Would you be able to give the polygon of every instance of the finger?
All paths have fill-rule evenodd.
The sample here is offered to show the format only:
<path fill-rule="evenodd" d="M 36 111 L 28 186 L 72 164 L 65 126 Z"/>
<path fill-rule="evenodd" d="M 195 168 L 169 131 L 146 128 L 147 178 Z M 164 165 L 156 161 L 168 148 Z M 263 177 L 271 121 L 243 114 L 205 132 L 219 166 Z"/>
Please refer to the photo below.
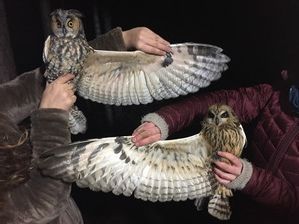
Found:
<path fill-rule="evenodd" d="M 239 158 L 234 155 L 233 154 L 228 152 L 218 151 L 217 154 L 222 157 L 225 158 L 231 162 L 231 164 L 233 164 L 237 166 L 239 166 L 241 162 L 240 162 Z"/>
<path fill-rule="evenodd" d="M 235 175 L 221 171 L 221 170 L 215 167 L 214 166 L 214 170 L 213 168 L 215 174 L 221 178 L 221 179 L 231 181 L 235 179 L 236 177 Z"/>
<path fill-rule="evenodd" d="M 145 124 L 144 122 L 143 124 L 142 124 L 136 128 L 133 132 L 132 136 L 133 136 L 137 135 L 143 131 Z"/>
<path fill-rule="evenodd" d="M 145 130 L 141 132 L 136 136 L 135 137 L 135 138 L 138 142 L 139 139 L 144 139 L 154 135 L 158 135 L 159 133 L 152 129 L 147 129 L 149 130 Z"/>
<path fill-rule="evenodd" d="M 151 46 L 153 45 L 146 44 L 142 46 L 141 45 L 140 49 L 145 52 L 151 54 L 163 56 L 166 55 L 167 52 L 156 47 Z"/>
<path fill-rule="evenodd" d="M 230 181 L 228 180 L 223 179 L 216 174 L 215 173 L 215 177 L 217 181 L 221 184 L 225 185 L 230 183 Z"/>
<path fill-rule="evenodd" d="M 73 105 L 75 103 L 77 99 L 76 95 L 73 95 L 72 98 Z"/>
<path fill-rule="evenodd" d="M 145 30 L 147 31 L 147 35 L 146 36 L 152 39 L 156 42 L 160 42 L 162 44 L 166 45 L 170 45 L 170 43 L 163 38 L 162 37 L 151 30 L 149 29 Z"/>
<path fill-rule="evenodd" d="M 133 142 L 139 142 L 145 139 L 150 138 L 152 137 L 150 136 L 158 135 L 160 134 L 151 130 L 145 130 L 141 132 L 140 132 L 134 136 L 133 137 Z"/>
<path fill-rule="evenodd" d="M 71 80 L 75 77 L 75 75 L 68 73 L 69 74 L 65 74 L 58 77 L 54 82 L 62 84 L 66 83 Z"/>
<path fill-rule="evenodd" d="M 159 127 L 158 129 L 155 125 L 156 124 L 154 124 L 150 122 L 145 122 L 143 123 L 138 127 L 135 129 L 132 135 L 135 136 L 133 135 L 137 135 L 149 129 L 156 129 L 156 132 L 159 133 L 160 133 Z"/>
<path fill-rule="evenodd" d="M 156 38 L 147 40 L 148 41 L 144 41 L 144 47 L 146 48 L 148 45 L 148 49 L 155 48 L 153 49 L 157 49 L 161 51 L 168 52 L 172 52 L 172 50 L 170 44 L 170 43 L 159 37 Z"/>
<path fill-rule="evenodd" d="M 158 35 L 156 33 L 155 40 L 157 42 L 158 42 L 163 45 L 170 45 L 170 43 Z"/>
<path fill-rule="evenodd" d="M 69 82 L 67 83 L 66 84 L 66 89 L 68 90 L 72 90 L 74 93 L 75 88 L 74 84 L 70 82 Z"/>
<path fill-rule="evenodd" d="M 233 175 L 238 175 L 240 174 L 239 170 L 237 166 L 233 166 L 233 165 L 225 163 L 226 162 L 218 161 L 214 161 L 214 164 L 220 169 L 225 172 L 235 174 Z"/>
<path fill-rule="evenodd" d="M 73 90 L 69 89 L 71 90 L 68 90 L 66 91 L 68 96 L 71 97 L 75 95 Z"/>
<path fill-rule="evenodd" d="M 142 146 L 156 142 L 160 140 L 160 135 L 158 134 L 154 135 L 152 135 L 146 138 L 135 141 L 134 144 L 137 146 Z"/>
<path fill-rule="evenodd" d="M 163 51 L 168 52 L 172 52 L 171 46 L 168 44 L 158 43 L 154 46 L 157 48 Z"/>

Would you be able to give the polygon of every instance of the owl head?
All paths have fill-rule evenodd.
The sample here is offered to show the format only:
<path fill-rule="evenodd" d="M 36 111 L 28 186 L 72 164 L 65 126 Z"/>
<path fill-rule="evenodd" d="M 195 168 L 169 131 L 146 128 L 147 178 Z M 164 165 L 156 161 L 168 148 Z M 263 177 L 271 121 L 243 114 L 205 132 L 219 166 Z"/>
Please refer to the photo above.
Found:
<path fill-rule="evenodd" d="M 233 110 L 230 106 L 223 104 L 214 104 L 209 107 L 208 112 L 204 119 L 204 121 L 206 124 L 220 126 L 224 124 L 231 123 L 239 123 L 239 121 Z"/>
<path fill-rule="evenodd" d="M 83 35 L 84 39 L 85 37 L 83 24 L 81 19 L 83 16 L 78 10 L 72 9 L 67 10 L 57 9 L 50 14 L 50 21 L 51 29 L 54 35 L 58 37 L 76 38 L 80 37 L 81 39 Z"/>

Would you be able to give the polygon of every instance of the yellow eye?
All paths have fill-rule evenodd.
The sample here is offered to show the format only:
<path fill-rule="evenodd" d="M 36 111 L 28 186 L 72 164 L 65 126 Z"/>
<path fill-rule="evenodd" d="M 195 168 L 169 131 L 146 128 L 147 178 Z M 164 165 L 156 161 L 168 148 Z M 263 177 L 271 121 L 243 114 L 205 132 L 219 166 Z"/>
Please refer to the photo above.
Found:
<path fill-rule="evenodd" d="M 73 28 L 73 24 L 74 25 L 72 21 L 70 21 L 66 24 L 71 28 Z"/>

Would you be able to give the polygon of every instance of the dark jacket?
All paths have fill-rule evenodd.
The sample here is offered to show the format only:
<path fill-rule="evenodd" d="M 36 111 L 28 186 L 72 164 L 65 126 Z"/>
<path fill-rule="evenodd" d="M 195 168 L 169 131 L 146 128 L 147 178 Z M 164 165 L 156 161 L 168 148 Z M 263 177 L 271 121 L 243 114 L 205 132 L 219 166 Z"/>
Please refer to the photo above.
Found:
<path fill-rule="evenodd" d="M 39 224 L 51 223 L 56 224 L 78 224 L 83 222 L 80 212 L 70 195 L 71 185 L 58 180 L 42 176 L 37 168 L 38 166 L 39 155 L 47 148 L 69 143 L 71 139 L 70 133 L 68 127 L 68 112 L 56 109 L 38 109 L 39 104 L 45 84 L 42 67 L 23 74 L 11 81 L 0 85 L 0 147 L 2 142 L 9 138 L 10 144 L 16 142 L 21 137 L 23 132 L 16 126 L 26 118 L 31 115 L 31 119 L 30 142 L 26 142 L 13 150 L 0 148 L 0 161 L 1 165 L 0 178 L 1 192 L 0 197 L 0 223 L 7 223 L 18 224 L 22 223 Z M 97 49 L 116 50 L 125 50 L 125 48 L 120 27 L 117 28 L 89 43 Z"/>
<path fill-rule="evenodd" d="M 239 203 L 234 203 L 232 220 L 240 220 L 235 223 L 298 223 L 299 212 L 299 119 L 293 115 L 287 105 L 287 97 L 283 91 L 275 90 L 269 84 L 262 84 L 252 87 L 242 88 L 235 90 L 222 90 L 211 93 L 194 95 L 176 104 L 167 106 L 155 112 L 163 118 L 168 126 L 169 135 L 189 125 L 197 117 L 203 116 L 207 111 L 208 106 L 215 103 L 225 103 L 231 106 L 234 110 L 243 124 L 250 123 L 253 127 L 249 139 L 249 144 L 244 151 L 248 160 L 252 162 L 253 166 L 253 174 L 246 186 L 241 192 L 240 198 L 237 196 Z"/>

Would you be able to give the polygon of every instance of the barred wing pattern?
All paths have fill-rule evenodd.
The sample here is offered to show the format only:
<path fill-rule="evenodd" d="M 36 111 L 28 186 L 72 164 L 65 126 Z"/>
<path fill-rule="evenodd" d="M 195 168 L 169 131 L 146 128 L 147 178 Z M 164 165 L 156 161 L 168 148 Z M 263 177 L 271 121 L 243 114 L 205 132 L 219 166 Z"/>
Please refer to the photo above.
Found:
<path fill-rule="evenodd" d="M 217 183 L 212 172 L 209 160 L 211 154 L 209 149 L 201 134 L 197 134 L 186 138 L 171 140 L 160 141 L 146 146 L 136 147 L 131 141 L 131 136 L 115 137 L 96 139 L 73 143 L 67 146 L 49 150 L 42 156 L 40 165 L 44 174 L 63 179 L 68 182 L 76 182 L 79 187 L 88 187 L 94 191 L 112 192 L 117 195 L 122 194 L 126 196 L 130 196 L 134 193 L 135 197 L 143 200 L 156 201 L 168 201 L 173 200 L 178 201 L 209 196 L 213 194 L 217 186 Z"/>
<path fill-rule="evenodd" d="M 113 105 L 120 105 L 145 104 L 150 103 L 154 100 L 160 100 L 178 97 L 178 96 L 196 92 L 201 88 L 209 86 L 211 82 L 219 79 L 222 73 L 228 68 L 227 64 L 230 60 L 227 56 L 222 53 L 222 49 L 216 46 L 206 44 L 194 43 L 171 44 L 173 52 L 164 56 L 151 55 L 140 51 L 126 52 L 105 51 L 97 50 L 89 54 L 84 64 L 82 73 L 77 84 L 77 90 L 79 95 L 87 99 L 101 103 Z"/>

